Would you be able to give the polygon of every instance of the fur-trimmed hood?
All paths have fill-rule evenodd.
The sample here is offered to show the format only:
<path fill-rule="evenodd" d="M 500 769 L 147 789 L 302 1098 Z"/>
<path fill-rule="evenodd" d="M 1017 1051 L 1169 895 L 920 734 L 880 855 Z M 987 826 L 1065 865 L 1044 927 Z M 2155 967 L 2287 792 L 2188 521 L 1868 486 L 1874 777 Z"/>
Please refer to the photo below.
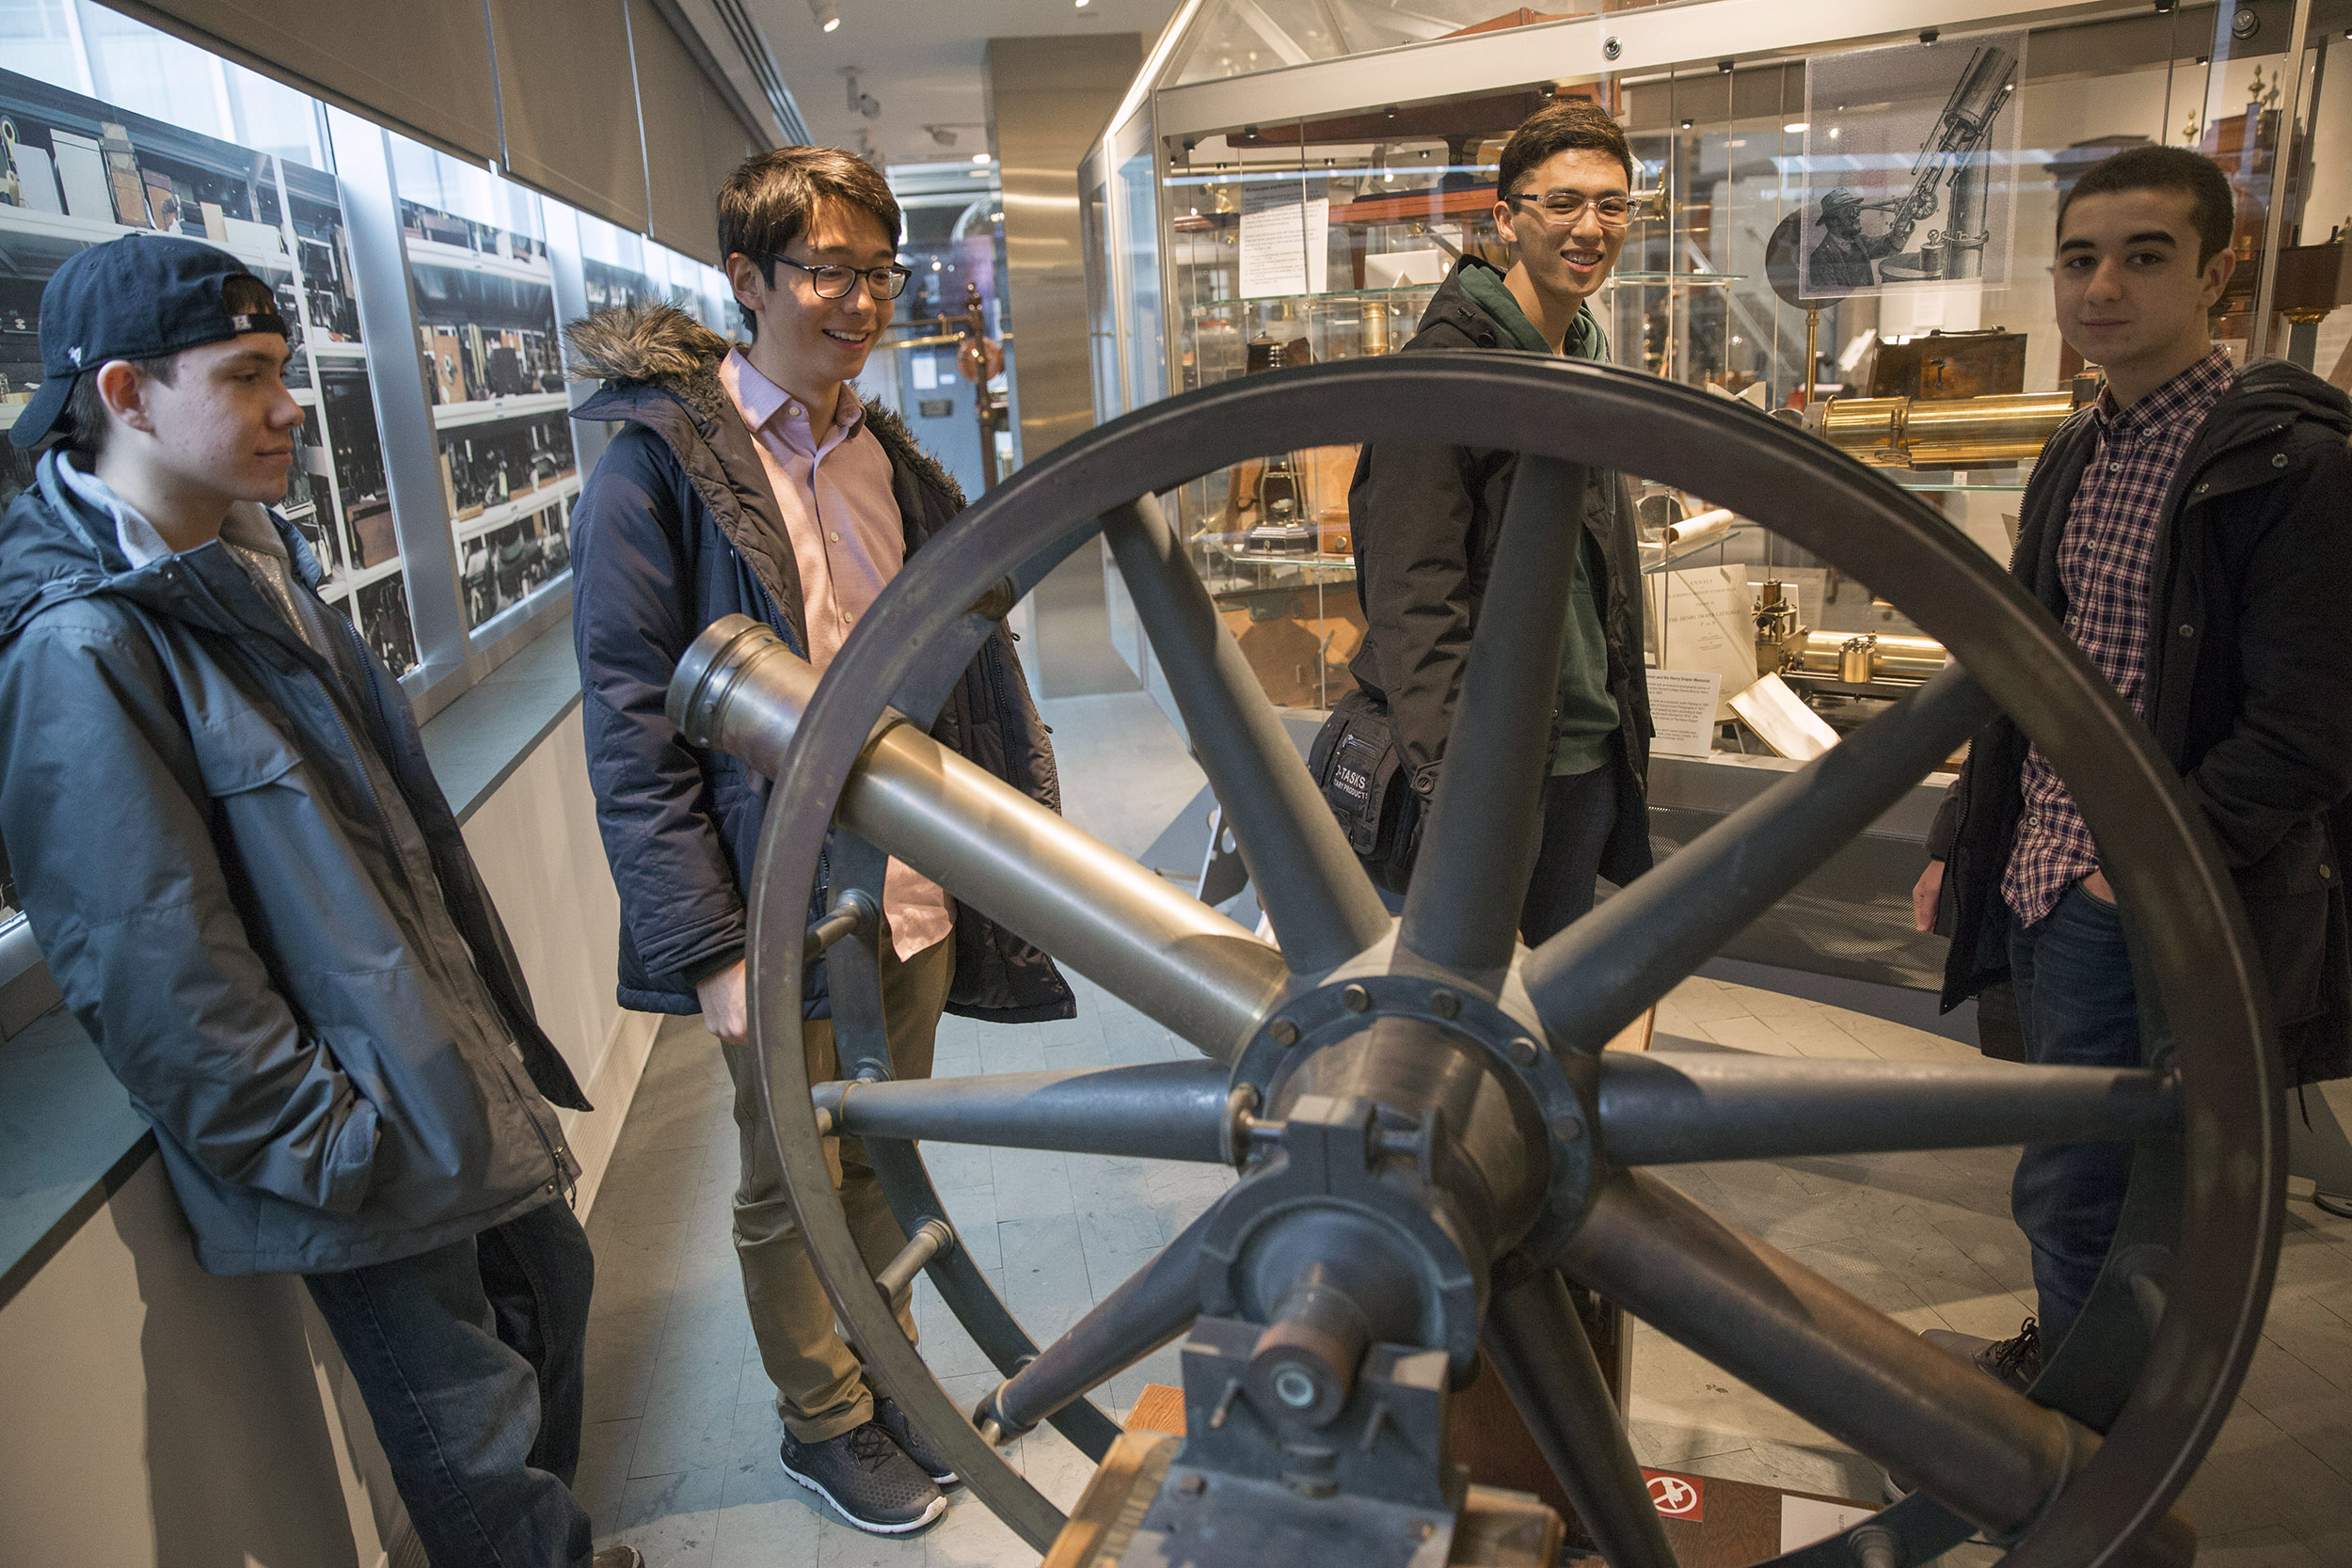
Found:
<path fill-rule="evenodd" d="M 733 411 L 716 371 L 736 345 L 673 305 L 646 302 L 615 306 L 568 325 L 564 330 L 569 374 L 575 380 L 596 380 L 610 393 L 646 386 L 672 393 L 707 420 L 718 420 Z M 961 511 L 965 499 L 956 481 L 916 440 L 897 413 L 879 401 L 860 395 L 866 421 L 896 465 L 912 470 L 920 480 L 954 498 L 953 510 Z"/>

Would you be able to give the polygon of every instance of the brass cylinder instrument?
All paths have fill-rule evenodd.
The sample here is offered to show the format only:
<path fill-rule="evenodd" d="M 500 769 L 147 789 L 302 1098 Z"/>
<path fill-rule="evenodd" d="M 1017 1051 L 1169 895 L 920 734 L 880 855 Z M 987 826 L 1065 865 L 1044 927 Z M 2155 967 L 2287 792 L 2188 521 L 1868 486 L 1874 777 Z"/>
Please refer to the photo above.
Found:
<path fill-rule="evenodd" d="M 1943 671 L 1949 657 L 1941 642 L 1927 637 L 1815 630 L 1806 637 L 1795 668 L 1799 672 L 1856 683 L 1857 675 L 1848 673 L 1847 659 L 1850 644 L 1867 641 L 1867 673 L 1859 678 L 1920 682 Z"/>
<path fill-rule="evenodd" d="M 2036 457 L 2046 440 L 2072 413 L 2076 404 L 2071 391 L 1940 400 L 1889 398 L 1832 400 L 1824 412 L 1822 434 L 1831 443 L 1866 463 L 1880 466 L 1942 468 L 2009 464 Z"/>

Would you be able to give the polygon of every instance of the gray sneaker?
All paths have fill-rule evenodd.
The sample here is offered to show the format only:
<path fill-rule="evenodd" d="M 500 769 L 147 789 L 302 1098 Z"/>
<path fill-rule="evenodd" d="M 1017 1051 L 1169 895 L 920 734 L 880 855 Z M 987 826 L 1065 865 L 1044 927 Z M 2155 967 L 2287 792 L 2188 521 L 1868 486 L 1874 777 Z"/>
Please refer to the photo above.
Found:
<path fill-rule="evenodd" d="M 874 1421 L 888 1433 L 907 1457 L 927 1474 L 933 1483 L 944 1490 L 961 1485 L 961 1480 L 950 1461 L 937 1450 L 914 1426 L 902 1407 L 889 1396 L 877 1394 L 874 1400 L 875 1411 Z"/>
<path fill-rule="evenodd" d="M 787 1433 L 779 1451 L 786 1475 L 822 1497 L 850 1525 L 873 1534 L 905 1535 L 921 1529 L 938 1518 L 947 1506 L 942 1492 L 902 1450 L 885 1429 L 872 1420 L 828 1441 L 802 1444 Z"/>
<path fill-rule="evenodd" d="M 1921 1334 L 1924 1340 L 2024 1394 L 2039 1376 L 2044 1360 L 2036 1320 L 2029 1317 L 2022 1322 L 2019 1334 L 2008 1339 L 1996 1341 L 1950 1330 L 1926 1330 Z"/>

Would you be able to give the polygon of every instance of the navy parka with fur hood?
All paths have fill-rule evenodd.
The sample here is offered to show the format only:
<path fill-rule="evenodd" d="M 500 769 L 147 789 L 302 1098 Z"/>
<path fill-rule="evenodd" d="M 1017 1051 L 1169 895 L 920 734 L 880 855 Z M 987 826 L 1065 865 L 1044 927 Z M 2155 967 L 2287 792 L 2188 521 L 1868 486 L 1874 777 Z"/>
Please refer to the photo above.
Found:
<path fill-rule="evenodd" d="M 804 657 L 809 647 L 797 564 L 755 443 L 717 374 L 729 342 L 670 306 L 650 305 L 610 309 L 566 329 L 575 372 L 604 382 L 574 417 L 622 422 L 574 509 L 574 634 L 584 683 L 584 730 L 599 822 L 622 903 L 619 999 L 628 1007 L 685 1015 L 701 1011 L 694 983 L 745 953 L 752 870 L 771 783 L 727 753 L 688 747 L 664 714 L 665 692 L 678 657 L 707 625 L 733 612 L 765 623 Z M 1053 752 L 1003 626 L 981 648 L 932 728 L 933 736 L 1051 809 L 1060 809 Z M 1012 1023 L 1073 1015 L 1073 993 L 1046 956 L 969 906 L 957 904 L 951 1013 Z M 889 411 L 868 403 L 863 428 L 886 451 L 909 557 L 963 508 L 961 491 Z M 809 972 L 803 1015 L 829 1017 L 822 963 Z"/>

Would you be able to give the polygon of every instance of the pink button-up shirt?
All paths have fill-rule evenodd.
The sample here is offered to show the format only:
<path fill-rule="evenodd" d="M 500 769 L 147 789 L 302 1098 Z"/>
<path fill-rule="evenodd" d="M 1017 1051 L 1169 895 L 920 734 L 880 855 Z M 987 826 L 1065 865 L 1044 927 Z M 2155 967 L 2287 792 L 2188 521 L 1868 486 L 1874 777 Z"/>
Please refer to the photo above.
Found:
<path fill-rule="evenodd" d="M 891 487 L 892 467 L 880 443 L 862 428 L 864 410 L 852 388 L 844 388 L 833 422 L 819 439 L 812 432 L 806 407 L 752 366 L 739 351 L 731 351 L 719 369 L 720 379 L 752 432 L 786 525 L 800 577 L 812 660 L 820 672 L 830 665 L 849 634 L 904 561 L 904 525 Z M 893 858 L 887 868 L 882 901 L 896 953 L 903 960 L 950 936 L 954 920 L 946 894 L 936 884 Z"/>

